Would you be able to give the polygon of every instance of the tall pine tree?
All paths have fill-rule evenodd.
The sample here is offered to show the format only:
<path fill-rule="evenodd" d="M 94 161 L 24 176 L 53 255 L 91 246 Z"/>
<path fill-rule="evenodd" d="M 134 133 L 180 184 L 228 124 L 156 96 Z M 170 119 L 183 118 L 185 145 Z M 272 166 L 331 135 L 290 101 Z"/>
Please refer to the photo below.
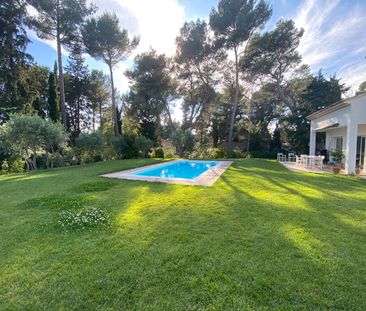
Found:
<path fill-rule="evenodd" d="M 88 90 L 87 90 L 89 75 L 89 70 L 82 55 L 82 46 L 81 42 L 76 42 L 70 54 L 68 61 L 68 65 L 66 68 L 67 73 L 65 79 L 65 85 L 67 86 L 65 96 L 66 101 L 67 125 L 68 130 L 72 133 L 72 137 L 76 138 L 80 133 L 82 127 L 88 127 L 90 106 L 87 100 Z"/>
<path fill-rule="evenodd" d="M 25 29 L 26 7 L 26 1 L 22 0 L 2 0 L 0 3 L 0 122 L 8 117 L 11 112 L 21 111 L 27 102 L 27 98 L 24 98 L 22 91 L 26 82 L 24 73 L 27 69 L 28 64 L 32 59 L 30 55 L 26 53 L 26 47 L 29 41 Z"/>

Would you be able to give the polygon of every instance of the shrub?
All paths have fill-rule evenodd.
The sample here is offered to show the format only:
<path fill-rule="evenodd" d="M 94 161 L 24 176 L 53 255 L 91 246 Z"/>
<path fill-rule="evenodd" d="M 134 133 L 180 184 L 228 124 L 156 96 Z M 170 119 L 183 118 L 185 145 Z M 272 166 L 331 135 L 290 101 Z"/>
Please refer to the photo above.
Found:
<path fill-rule="evenodd" d="M 153 156 L 156 158 L 164 158 L 164 152 L 163 148 L 158 147 L 160 148 L 155 148 L 154 151 Z"/>
<path fill-rule="evenodd" d="M 104 210 L 99 208 L 93 207 L 87 207 L 79 210 L 72 210 L 64 211 L 60 213 L 60 218 L 58 222 L 61 226 L 63 228 L 67 230 L 71 230 L 80 229 L 82 230 L 90 228 L 99 227 L 107 227 L 111 225 L 111 221 L 108 213 Z"/>
<path fill-rule="evenodd" d="M 9 164 L 7 160 L 4 160 L 1 167 L 2 174 L 6 174 L 10 173 L 10 171 Z"/>
<path fill-rule="evenodd" d="M 101 159 L 101 156 L 104 145 L 104 139 L 102 135 L 99 131 L 89 133 L 82 133 L 76 138 L 75 142 L 80 154 L 80 162 L 84 163 L 85 162 L 94 162 L 98 159 Z"/>
<path fill-rule="evenodd" d="M 175 158 L 175 153 L 173 149 L 166 149 L 164 152 L 164 156 L 165 158 L 169 158 L 170 159 Z"/>
<path fill-rule="evenodd" d="M 209 159 L 224 158 L 225 156 L 225 150 L 222 148 L 211 148 L 207 150 L 207 156 Z"/>
<path fill-rule="evenodd" d="M 256 158 L 276 159 L 277 155 L 277 150 L 262 151 L 258 150 L 252 150 L 254 151 L 250 151 L 250 153 L 251 157 Z"/>
<path fill-rule="evenodd" d="M 16 159 L 12 161 L 10 161 L 4 160 L 1 167 L 1 171 L 3 174 L 14 173 L 23 173 L 24 171 L 24 164 L 25 164 L 24 160 L 20 159 Z"/>
<path fill-rule="evenodd" d="M 153 146 L 154 144 L 152 140 L 144 136 L 138 136 L 135 140 L 135 145 L 136 149 L 140 152 L 143 157 L 147 157 L 150 150 Z"/>
<path fill-rule="evenodd" d="M 10 172 L 13 173 L 23 173 L 24 171 L 24 169 L 25 161 L 19 158 L 11 162 L 10 163 Z"/>
<path fill-rule="evenodd" d="M 337 163 L 341 163 L 344 157 L 343 151 L 339 149 L 335 149 L 330 152 L 331 157 L 334 158 L 335 162 Z"/>
<path fill-rule="evenodd" d="M 111 140 L 112 147 L 119 157 L 119 158 L 126 159 L 136 158 L 138 155 L 138 151 L 135 146 L 135 137 L 132 135 L 128 135 L 124 134 L 126 135 L 115 137 L 114 136 Z"/>

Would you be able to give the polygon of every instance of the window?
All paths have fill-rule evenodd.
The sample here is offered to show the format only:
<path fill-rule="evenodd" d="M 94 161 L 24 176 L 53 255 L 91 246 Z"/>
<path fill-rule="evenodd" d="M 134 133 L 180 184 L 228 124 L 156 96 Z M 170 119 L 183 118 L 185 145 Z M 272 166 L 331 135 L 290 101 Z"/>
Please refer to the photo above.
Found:
<path fill-rule="evenodd" d="M 334 137 L 333 140 L 333 146 L 335 150 L 343 150 L 343 137 Z"/>

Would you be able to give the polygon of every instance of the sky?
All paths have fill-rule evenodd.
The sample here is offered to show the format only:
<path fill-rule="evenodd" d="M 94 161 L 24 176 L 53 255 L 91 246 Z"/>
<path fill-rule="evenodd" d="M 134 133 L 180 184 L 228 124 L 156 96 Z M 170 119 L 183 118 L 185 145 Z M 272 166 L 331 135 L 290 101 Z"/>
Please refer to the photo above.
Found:
<path fill-rule="evenodd" d="M 298 49 L 303 58 L 303 63 L 310 65 L 311 71 L 316 74 L 320 69 L 327 76 L 335 75 L 352 88 L 349 95 L 357 90 L 360 83 L 366 79 L 366 0 L 269 0 L 273 13 L 271 18 L 264 30 L 272 30 L 279 19 L 293 19 L 297 27 L 302 27 L 305 32 Z M 124 71 L 133 65 L 133 59 L 136 54 L 146 51 L 151 47 L 169 56 L 175 53 L 175 39 L 184 22 L 194 20 L 198 18 L 207 20 L 211 9 L 217 6 L 218 0 L 93 0 L 101 13 L 105 11 L 115 12 L 119 18 L 121 27 L 126 28 L 130 35 L 140 35 L 140 44 L 128 60 L 121 64 L 114 70 L 115 86 L 123 93 L 128 91 L 128 81 L 124 76 Z M 31 42 L 28 47 L 28 51 L 39 65 L 44 65 L 52 68 L 57 56 L 54 42 L 40 40 L 33 31 L 29 31 Z M 87 56 L 86 61 L 90 69 L 100 69 L 109 72 L 107 66 Z M 173 117 L 179 120 L 182 115 L 178 104 L 174 109 Z M 66 66 L 67 56 L 64 52 L 64 62 Z"/>

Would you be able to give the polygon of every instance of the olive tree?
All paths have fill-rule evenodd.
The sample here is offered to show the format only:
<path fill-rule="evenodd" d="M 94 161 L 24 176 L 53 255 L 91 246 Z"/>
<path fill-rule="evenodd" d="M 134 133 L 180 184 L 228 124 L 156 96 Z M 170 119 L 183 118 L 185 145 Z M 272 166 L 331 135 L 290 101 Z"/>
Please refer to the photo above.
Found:
<path fill-rule="evenodd" d="M 57 149 L 65 146 L 68 137 L 64 129 L 60 124 L 56 124 L 49 120 L 45 120 L 37 115 L 25 115 L 15 114 L 10 116 L 9 121 L 0 126 L 0 140 L 2 143 L 0 147 L 3 153 L 11 157 L 17 157 L 22 158 L 25 162 L 28 170 L 37 170 L 37 164 L 36 160 L 38 156 L 46 152 L 48 158 L 50 158 L 55 151 Z"/>

